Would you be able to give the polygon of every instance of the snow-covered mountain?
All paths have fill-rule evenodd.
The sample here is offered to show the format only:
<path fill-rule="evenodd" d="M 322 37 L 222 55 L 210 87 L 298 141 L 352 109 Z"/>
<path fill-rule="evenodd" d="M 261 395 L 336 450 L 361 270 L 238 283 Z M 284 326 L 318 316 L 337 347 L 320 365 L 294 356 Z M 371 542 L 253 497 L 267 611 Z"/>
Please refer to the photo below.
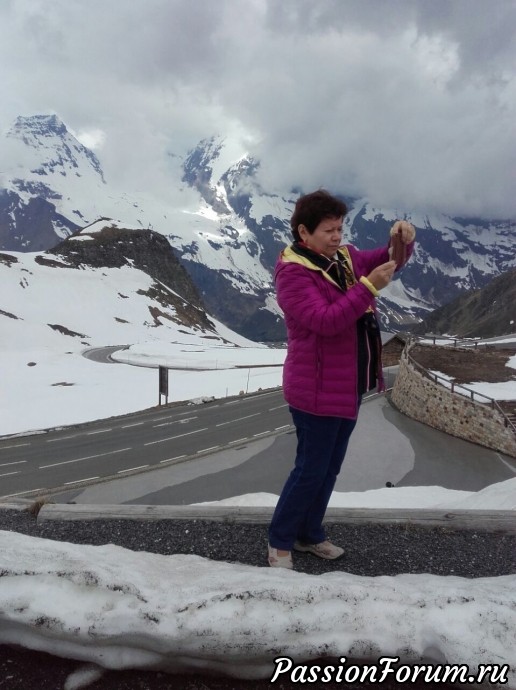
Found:
<path fill-rule="evenodd" d="M 285 328 L 273 295 L 272 270 L 280 249 L 291 241 L 289 219 L 299 191 L 266 189 L 259 181 L 259 161 L 232 153 L 231 143 L 217 136 L 206 139 L 186 153 L 174 153 L 175 169 L 170 171 L 170 186 L 174 191 L 174 203 L 153 197 L 153 189 L 144 194 L 120 193 L 104 177 L 100 160 L 79 142 L 56 116 L 19 117 L 4 139 L 17 166 L 4 171 L 0 194 L 0 249 L 27 252 L 49 248 L 76 231 L 104 216 L 131 228 L 150 228 L 166 237 L 197 288 L 209 313 L 236 331 L 255 340 L 282 340 Z M 384 330 L 406 329 L 434 309 L 453 299 L 463 290 L 481 288 L 496 275 L 515 266 L 516 221 L 453 218 L 443 215 L 418 215 L 409 209 L 376 208 L 369 200 L 345 198 L 350 210 L 346 220 L 346 239 L 362 249 L 385 243 L 390 225 L 397 218 L 408 218 L 418 227 L 418 246 L 412 261 L 382 294 L 379 304 Z M 176 202 L 183 192 L 185 204 Z"/>
<path fill-rule="evenodd" d="M 2 287 L 2 344 L 6 350 L 31 349 L 35 344 L 81 353 L 85 347 L 151 341 L 200 343 L 207 339 L 225 346 L 231 343 L 227 336 L 234 336 L 233 345 L 241 345 L 245 340 L 209 318 L 185 269 L 181 266 L 165 238 L 149 230 L 128 230 L 108 221 L 99 221 L 57 245 L 53 250 L 39 253 L 0 252 L 0 283 Z"/>
<path fill-rule="evenodd" d="M 105 356 L 97 362 L 85 357 L 91 349 L 115 346 L 117 362 L 137 363 L 147 367 L 162 364 L 175 369 L 170 384 L 172 400 L 191 400 L 217 391 L 217 396 L 235 395 L 246 388 L 247 370 L 239 369 L 240 377 L 227 371 L 237 365 L 272 364 L 276 381 L 280 375 L 281 351 L 251 342 L 207 315 L 197 291 L 164 236 L 149 230 L 125 229 L 109 220 L 95 223 L 46 252 L 0 252 L 0 339 L 2 356 L 0 360 L 0 435 L 87 421 L 155 406 L 158 388 L 156 372 L 142 367 L 105 363 Z M 259 368 L 263 376 L 253 376 L 251 391 L 270 384 L 266 369 Z M 201 368 L 220 371 L 194 371 Z"/>

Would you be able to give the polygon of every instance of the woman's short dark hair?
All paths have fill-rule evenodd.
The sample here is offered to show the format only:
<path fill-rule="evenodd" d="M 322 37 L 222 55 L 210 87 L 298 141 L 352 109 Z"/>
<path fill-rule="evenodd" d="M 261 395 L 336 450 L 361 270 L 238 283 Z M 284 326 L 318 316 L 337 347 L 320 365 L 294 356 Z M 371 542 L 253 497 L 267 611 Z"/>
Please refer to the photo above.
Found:
<path fill-rule="evenodd" d="M 344 217 L 347 212 L 347 207 L 345 203 L 332 195 L 323 188 L 314 192 L 302 196 L 297 200 L 290 223 L 295 240 L 299 242 L 300 238 L 298 230 L 298 226 L 302 224 L 306 227 L 309 233 L 313 233 L 321 221 L 327 218 L 337 218 Z"/>

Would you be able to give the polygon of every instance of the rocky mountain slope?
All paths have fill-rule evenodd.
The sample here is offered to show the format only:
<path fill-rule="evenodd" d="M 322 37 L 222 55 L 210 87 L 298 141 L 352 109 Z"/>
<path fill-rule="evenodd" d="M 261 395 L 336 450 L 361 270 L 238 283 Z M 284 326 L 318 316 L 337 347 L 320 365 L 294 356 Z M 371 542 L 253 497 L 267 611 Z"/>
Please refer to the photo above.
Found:
<path fill-rule="evenodd" d="M 138 294 L 144 294 L 164 307 L 166 311 L 155 305 L 149 306 L 149 310 L 158 324 L 160 317 L 175 320 L 178 324 L 205 330 L 215 330 L 215 326 L 208 317 L 198 292 L 186 270 L 176 258 L 169 243 L 164 236 L 150 230 L 134 230 L 118 227 L 109 220 L 103 219 L 89 226 L 47 251 L 45 256 L 36 257 L 39 264 L 60 265 L 45 257 L 52 255 L 65 260 L 68 265 L 77 268 L 116 268 L 127 267 L 141 271 L 155 281 L 147 291 L 140 290 Z"/>
<path fill-rule="evenodd" d="M 245 154 L 235 157 L 224 139 L 214 137 L 203 140 L 188 151 L 171 155 L 170 187 L 175 193 L 174 202 L 157 198 L 150 189 L 146 194 L 117 191 L 105 177 L 98 157 L 77 141 L 57 116 L 20 117 L 4 138 L 17 165 L 4 169 L 0 193 L 0 250 L 35 251 L 52 248 L 66 237 L 104 216 L 127 228 L 152 229 L 166 238 L 190 275 L 209 313 L 240 333 L 255 340 L 282 340 L 285 334 L 283 321 L 275 300 L 272 273 L 279 251 L 292 240 L 288 222 L 299 191 L 265 189 L 259 175 L 260 163 Z M 437 307 L 464 291 L 482 288 L 495 276 L 516 266 L 514 251 L 516 225 L 515 221 L 453 218 L 442 215 L 420 215 L 408 209 L 379 209 L 366 199 L 345 199 L 350 208 L 346 221 L 346 240 L 364 249 L 387 241 L 389 227 L 396 218 L 409 218 L 418 228 L 418 246 L 412 261 L 382 294 L 379 304 L 383 330 L 408 330 Z M 184 203 L 177 203 L 178 194 Z"/>
<path fill-rule="evenodd" d="M 415 327 L 414 332 L 421 334 L 429 333 L 451 335 L 461 337 L 481 337 L 486 338 L 516 333 L 516 269 L 512 269 L 495 278 L 484 288 L 462 294 L 455 299 L 432 312 L 422 323 Z"/>
<path fill-rule="evenodd" d="M 36 342 L 52 351 L 81 354 L 85 347 L 151 341 L 176 342 L 202 342 L 207 339 L 221 345 L 227 344 L 229 331 L 219 332 L 220 325 L 208 317 L 201 299 L 187 272 L 175 256 L 166 238 L 150 230 L 130 230 L 101 220 L 60 243 L 51 250 L 39 253 L 0 252 L 0 284 L 6 288 L 2 290 L 0 316 L 2 323 L 3 344 L 7 350 L 28 349 Z M 235 344 L 244 340 L 235 334 Z"/>

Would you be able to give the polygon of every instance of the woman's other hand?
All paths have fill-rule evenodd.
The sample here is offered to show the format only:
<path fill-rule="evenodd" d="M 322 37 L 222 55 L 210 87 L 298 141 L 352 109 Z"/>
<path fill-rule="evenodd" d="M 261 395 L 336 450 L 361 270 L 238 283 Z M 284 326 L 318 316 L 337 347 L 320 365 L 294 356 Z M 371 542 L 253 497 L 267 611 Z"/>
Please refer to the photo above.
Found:
<path fill-rule="evenodd" d="M 396 262 L 392 260 L 378 266 L 367 276 L 367 280 L 372 283 L 376 290 L 380 290 L 385 287 L 390 283 L 396 267 Z"/>

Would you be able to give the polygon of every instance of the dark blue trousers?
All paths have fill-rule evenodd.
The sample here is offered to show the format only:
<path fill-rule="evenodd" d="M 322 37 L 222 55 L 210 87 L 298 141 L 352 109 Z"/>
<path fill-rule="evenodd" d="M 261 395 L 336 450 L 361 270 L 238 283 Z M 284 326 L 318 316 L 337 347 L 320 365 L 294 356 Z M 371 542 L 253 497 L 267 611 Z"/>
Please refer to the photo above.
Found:
<path fill-rule="evenodd" d="M 297 433 L 297 449 L 295 465 L 286 482 L 278 501 L 269 529 L 269 542 L 272 547 L 284 550 L 291 550 L 295 540 L 313 544 L 323 542 L 326 538 L 322 523 L 327 507 L 345 456 L 350 436 L 356 424 L 356 420 L 334 417 L 313 415 L 289 407 Z"/>

